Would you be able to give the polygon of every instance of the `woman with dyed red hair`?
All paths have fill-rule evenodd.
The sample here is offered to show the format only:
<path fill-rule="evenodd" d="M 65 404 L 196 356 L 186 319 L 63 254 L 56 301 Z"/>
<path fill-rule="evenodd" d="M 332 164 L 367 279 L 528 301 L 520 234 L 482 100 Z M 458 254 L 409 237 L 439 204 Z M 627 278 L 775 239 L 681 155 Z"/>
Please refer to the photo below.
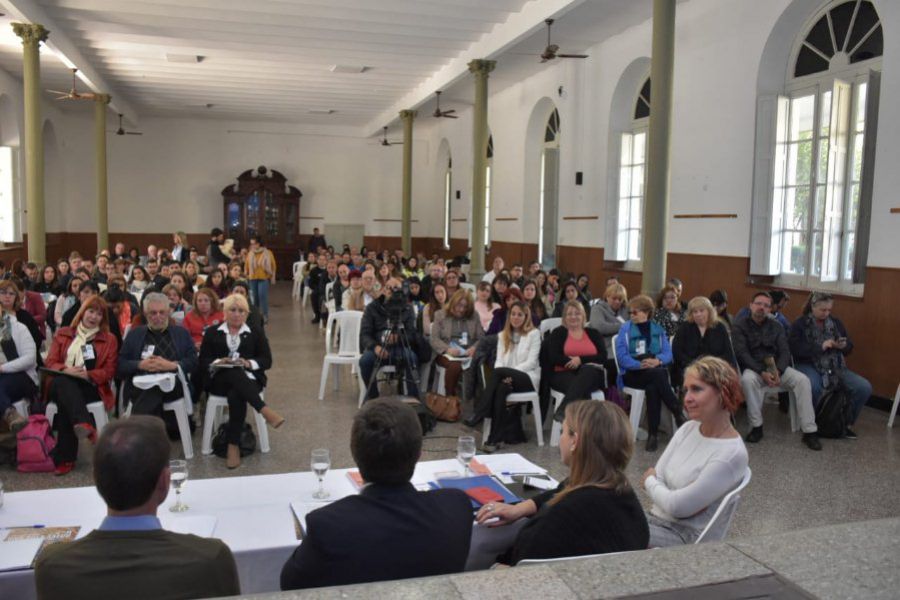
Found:
<path fill-rule="evenodd" d="M 642 483 L 653 503 L 648 519 L 650 530 L 650 547 L 663 547 L 694 543 L 715 513 L 723 497 L 741 482 L 748 465 L 748 455 L 742 438 L 732 425 L 731 417 L 743 401 L 739 376 L 732 366 L 722 359 L 708 356 L 694 362 L 685 370 L 684 381 L 685 394 L 684 405 L 690 420 L 678 429 L 655 467 L 645 471 Z M 711 539 L 721 539 L 722 532 L 710 531 Z"/>

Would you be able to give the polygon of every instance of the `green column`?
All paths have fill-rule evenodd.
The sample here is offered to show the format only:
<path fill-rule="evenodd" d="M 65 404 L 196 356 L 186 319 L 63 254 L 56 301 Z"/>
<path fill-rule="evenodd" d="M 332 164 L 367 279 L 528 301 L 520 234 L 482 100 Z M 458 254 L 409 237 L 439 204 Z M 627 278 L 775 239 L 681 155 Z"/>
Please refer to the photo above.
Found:
<path fill-rule="evenodd" d="M 472 213 L 470 217 L 472 225 L 470 280 L 478 282 L 485 271 L 484 233 L 485 225 L 485 195 L 487 156 L 488 128 L 487 113 L 489 73 L 494 70 L 497 61 L 481 59 L 476 59 L 468 63 L 468 67 L 475 77 L 475 102 L 473 112 L 473 170 Z"/>
<path fill-rule="evenodd" d="M 657 294 L 665 284 L 666 269 L 670 183 L 670 151 L 676 0 L 654 0 L 653 7 L 651 77 L 653 87 L 651 101 L 647 157 L 648 169 L 644 216 L 642 258 L 643 265 L 642 292 L 653 295 Z"/>
<path fill-rule="evenodd" d="M 49 33 L 41 24 L 12 23 L 13 31 L 22 39 L 23 49 L 23 75 L 24 101 L 26 189 L 27 259 L 40 265 L 46 263 L 46 242 L 44 192 L 44 160 L 40 106 L 40 69 L 39 48 L 40 42 L 46 40 Z"/>
<path fill-rule="evenodd" d="M 107 165 L 106 130 L 106 108 L 111 98 L 108 94 L 98 94 L 94 99 L 95 127 L 97 198 L 97 253 L 104 249 L 108 249 L 108 188 Z"/>
<path fill-rule="evenodd" d="M 402 172 L 402 203 L 401 226 L 401 236 L 402 248 L 406 256 L 412 255 L 411 234 L 412 175 L 413 122 L 418 112 L 414 110 L 403 110 L 399 113 L 403 126 L 403 149 Z"/>

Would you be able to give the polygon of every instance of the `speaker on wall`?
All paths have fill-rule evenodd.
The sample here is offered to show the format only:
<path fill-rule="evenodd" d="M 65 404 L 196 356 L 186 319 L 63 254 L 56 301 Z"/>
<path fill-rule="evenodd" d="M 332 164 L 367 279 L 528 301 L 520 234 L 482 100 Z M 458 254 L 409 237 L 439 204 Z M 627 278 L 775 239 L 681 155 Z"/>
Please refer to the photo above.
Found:
<path fill-rule="evenodd" d="M 576 172 L 575 177 L 575 184 L 579 186 L 583 184 L 583 172 L 578 171 L 580 172 Z"/>
<path fill-rule="evenodd" d="M 460 190 L 456 190 L 456 199 L 460 199 L 461 197 L 461 192 Z"/>

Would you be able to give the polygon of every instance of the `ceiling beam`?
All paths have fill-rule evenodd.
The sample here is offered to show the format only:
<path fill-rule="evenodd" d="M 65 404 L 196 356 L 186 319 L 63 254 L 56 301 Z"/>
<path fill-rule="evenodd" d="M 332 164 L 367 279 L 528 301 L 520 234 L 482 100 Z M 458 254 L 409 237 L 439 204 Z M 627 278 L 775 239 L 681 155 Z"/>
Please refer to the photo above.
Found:
<path fill-rule="evenodd" d="M 65 63 L 78 70 L 78 76 L 93 92 L 109 94 L 113 97 L 108 107 L 115 113 L 122 114 L 132 126 L 138 126 L 138 116 L 136 111 L 125 98 L 121 97 L 117 92 L 94 68 L 81 53 L 78 48 L 67 36 L 64 31 L 44 10 L 35 0 L 0 0 L 0 4 L 10 16 L 27 23 L 41 24 L 50 32 L 47 41 L 43 43 Z"/>
<path fill-rule="evenodd" d="M 586 1 L 584 0 L 534 0 L 525 5 L 520 12 L 511 14 L 505 22 L 497 25 L 489 32 L 472 44 L 457 57 L 424 81 L 396 103 L 367 124 L 365 135 L 379 135 L 385 125 L 390 125 L 399 118 L 399 111 L 407 109 L 416 109 L 432 98 L 436 90 L 444 89 L 469 75 L 468 66 L 469 61 L 482 58 L 489 59 L 495 57 L 527 37 L 545 28 L 544 20 L 548 18 L 557 18 Z"/>

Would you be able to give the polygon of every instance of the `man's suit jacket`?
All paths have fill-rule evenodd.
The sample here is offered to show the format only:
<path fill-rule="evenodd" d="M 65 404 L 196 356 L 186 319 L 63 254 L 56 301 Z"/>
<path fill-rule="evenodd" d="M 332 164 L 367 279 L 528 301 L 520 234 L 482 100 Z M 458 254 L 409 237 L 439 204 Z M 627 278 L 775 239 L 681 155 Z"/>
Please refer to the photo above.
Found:
<path fill-rule="evenodd" d="M 133 328 L 126 337 L 119 350 L 117 374 L 119 378 L 126 379 L 139 374 L 139 366 L 148 329 L 147 325 L 142 325 Z M 182 327 L 170 323 L 169 332 L 176 351 L 177 358 L 176 362 L 180 365 L 185 377 L 190 377 L 196 369 L 198 364 L 198 356 L 190 333 Z"/>
<path fill-rule="evenodd" d="M 373 484 L 365 486 L 358 495 L 347 497 L 308 514 L 306 519 L 307 529 L 301 544 L 284 565 L 281 575 L 281 588 L 285 590 L 419 577 L 461 572 L 465 566 L 469 550 L 473 519 L 472 504 L 464 492 L 454 489 L 419 492 L 409 483 L 399 485 Z"/>
<path fill-rule="evenodd" d="M 105 531 L 95 530 L 82 539 L 73 542 L 48 546 L 40 555 L 35 566 L 36 595 L 43 600 L 94 600 L 113 597 L 135 600 L 150 600 L 206 598 L 241 594 L 235 561 L 230 550 L 222 541 L 162 530 L 140 531 Z"/>

